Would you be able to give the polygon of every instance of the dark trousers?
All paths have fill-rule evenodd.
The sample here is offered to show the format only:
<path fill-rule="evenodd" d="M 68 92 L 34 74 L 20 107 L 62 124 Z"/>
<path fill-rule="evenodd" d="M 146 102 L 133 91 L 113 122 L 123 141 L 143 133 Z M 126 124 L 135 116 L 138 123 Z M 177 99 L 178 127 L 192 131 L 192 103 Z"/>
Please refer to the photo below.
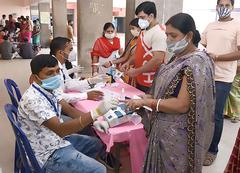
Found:
<path fill-rule="evenodd" d="M 148 94 L 148 93 L 150 89 L 150 87 L 148 87 L 141 85 L 137 83 L 136 84 L 136 88 L 142 91 L 146 94 Z"/>
<path fill-rule="evenodd" d="M 217 154 L 218 150 L 218 145 L 220 141 L 222 133 L 223 128 L 224 116 L 223 114 L 225 103 L 231 89 L 231 83 L 221 82 L 217 81 L 215 82 L 216 88 L 216 98 L 215 115 L 215 125 L 214 134 L 209 150 L 210 153 Z"/>

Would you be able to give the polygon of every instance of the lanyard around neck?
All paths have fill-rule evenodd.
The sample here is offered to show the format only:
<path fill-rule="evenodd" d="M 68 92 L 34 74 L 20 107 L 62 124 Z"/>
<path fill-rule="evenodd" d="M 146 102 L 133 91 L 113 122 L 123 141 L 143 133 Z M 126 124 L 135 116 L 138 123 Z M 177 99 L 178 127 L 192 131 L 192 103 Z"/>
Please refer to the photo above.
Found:
<path fill-rule="evenodd" d="M 42 91 L 36 86 L 33 84 L 31 85 L 41 94 L 45 97 L 54 109 L 54 110 L 56 113 L 58 117 L 59 115 L 58 109 L 59 111 L 58 105 L 56 108 L 56 106 L 53 101 L 54 100 L 52 100 Z"/>
<path fill-rule="evenodd" d="M 65 84 L 66 78 L 66 77 L 64 73 L 63 69 L 59 69 L 61 70 L 64 82 Z"/>

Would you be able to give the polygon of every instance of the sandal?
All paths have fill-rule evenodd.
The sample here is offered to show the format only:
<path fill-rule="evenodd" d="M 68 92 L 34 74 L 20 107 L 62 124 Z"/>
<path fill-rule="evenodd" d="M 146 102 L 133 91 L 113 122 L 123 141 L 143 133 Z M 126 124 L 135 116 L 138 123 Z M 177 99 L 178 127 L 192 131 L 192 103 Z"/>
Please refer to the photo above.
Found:
<path fill-rule="evenodd" d="M 212 165 L 212 164 L 216 158 L 218 156 L 213 154 L 209 152 L 208 152 L 205 157 L 205 159 L 203 163 L 203 166 L 208 166 Z"/>

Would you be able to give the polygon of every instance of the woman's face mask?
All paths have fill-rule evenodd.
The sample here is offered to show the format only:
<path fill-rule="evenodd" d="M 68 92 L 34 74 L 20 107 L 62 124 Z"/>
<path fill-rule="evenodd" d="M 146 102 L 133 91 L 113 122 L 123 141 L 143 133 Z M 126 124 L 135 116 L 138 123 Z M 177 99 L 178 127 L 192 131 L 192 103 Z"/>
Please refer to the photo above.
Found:
<path fill-rule="evenodd" d="M 167 40 L 167 48 L 168 52 L 176 54 L 180 54 L 181 53 L 185 50 L 189 43 L 186 39 L 186 35 L 183 39 L 177 42 L 171 42 Z"/>
<path fill-rule="evenodd" d="M 134 37 L 138 37 L 140 35 L 140 31 L 136 29 L 131 29 L 130 31 L 133 36 Z"/>
<path fill-rule="evenodd" d="M 61 83 L 61 76 L 59 75 L 54 75 L 56 76 L 52 76 L 46 79 L 41 80 L 40 78 L 41 83 L 41 87 L 48 90 L 54 90 L 60 87 Z"/>
<path fill-rule="evenodd" d="M 231 14 L 231 9 L 227 8 L 223 6 L 217 8 L 217 12 L 219 16 L 220 19 L 224 19 L 229 17 Z"/>
<path fill-rule="evenodd" d="M 112 34 L 106 33 L 105 32 L 105 37 L 108 39 L 113 39 L 115 37 L 115 33 L 110 33 Z"/>

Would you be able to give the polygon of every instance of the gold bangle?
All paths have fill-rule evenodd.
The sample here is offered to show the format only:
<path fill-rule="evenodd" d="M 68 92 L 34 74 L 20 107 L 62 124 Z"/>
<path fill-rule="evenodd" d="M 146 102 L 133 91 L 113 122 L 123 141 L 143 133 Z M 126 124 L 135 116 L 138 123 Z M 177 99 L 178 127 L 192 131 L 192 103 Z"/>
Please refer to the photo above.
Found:
<path fill-rule="evenodd" d="M 80 115 L 79 119 L 79 123 L 81 128 L 84 128 L 84 125 L 83 127 L 81 119 L 82 117 Z"/>

